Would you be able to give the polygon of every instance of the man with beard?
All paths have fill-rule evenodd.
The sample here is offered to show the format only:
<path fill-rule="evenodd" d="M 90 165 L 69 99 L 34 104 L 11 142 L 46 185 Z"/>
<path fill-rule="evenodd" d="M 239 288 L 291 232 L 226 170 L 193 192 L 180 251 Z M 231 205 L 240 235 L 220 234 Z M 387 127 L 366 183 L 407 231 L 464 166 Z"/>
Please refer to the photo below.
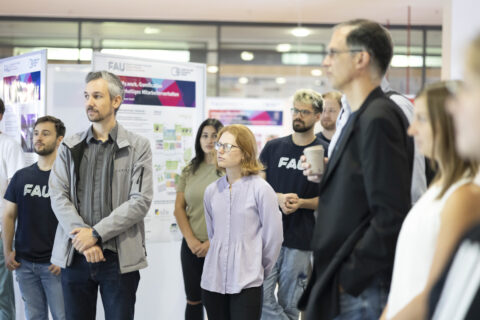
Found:
<path fill-rule="evenodd" d="M 310 242 L 312 237 L 315 220 L 314 213 L 318 203 L 318 186 L 304 179 L 300 159 L 305 148 L 316 145 L 322 145 L 327 152 L 328 145 L 315 137 L 314 132 L 314 125 L 320 118 L 323 105 L 322 97 L 313 90 L 297 90 L 294 96 L 292 112 L 294 134 L 269 141 L 265 146 L 260 155 L 260 159 L 266 168 L 264 173 L 266 179 L 278 195 L 278 203 L 283 214 L 283 227 L 284 239 L 280 255 L 274 268 L 264 282 L 264 300 L 262 314 L 262 319 L 298 319 L 299 312 L 296 305 L 306 283 L 311 267 L 311 255 Z M 278 302 L 275 296 L 275 289 L 278 283 Z"/>
<path fill-rule="evenodd" d="M 341 103 L 342 94 L 337 91 L 332 91 L 326 93 L 322 95 L 323 101 L 323 111 L 320 118 L 320 123 L 323 129 L 322 131 L 317 133 L 316 135 L 320 140 L 330 144 L 332 138 L 335 133 L 336 129 L 336 124 L 337 118 L 342 107 L 342 101 Z"/>
<path fill-rule="evenodd" d="M 6 267 L 10 270 L 15 270 L 22 297 L 25 302 L 25 313 L 27 319 L 48 319 L 48 307 L 50 307 L 53 319 L 65 319 L 65 314 L 60 274 L 61 270 L 59 266 L 50 263 L 55 234 L 58 222 L 51 208 L 48 184 L 51 169 L 56 156 L 57 150 L 65 134 L 65 127 L 62 121 L 52 116 L 45 116 L 38 119 L 34 125 L 33 138 L 34 150 L 38 155 L 38 161 L 32 165 L 16 172 L 9 185 L 5 194 L 6 206 L 3 218 L 3 238 Z M 15 234 L 15 251 L 12 250 L 12 242 Z M 15 221 L 17 221 L 17 226 L 15 231 Z"/>
<path fill-rule="evenodd" d="M 62 267 L 62 281 L 67 319 L 95 319 L 98 289 L 100 288 L 106 319 L 133 319 L 137 288 L 140 278 L 139 269 L 147 267 L 145 244 L 144 219 L 150 206 L 153 194 L 152 177 L 152 156 L 149 140 L 125 129 L 116 120 L 116 114 L 123 100 L 124 88 L 120 79 L 115 75 L 106 71 L 89 72 L 86 78 L 85 99 L 85 106 L 88 118 L 93 124 L 87 130 L 66 138 L 60 146 L 49 182 L 53 210 L 59 221 L 52 256 L 52 262 Z"/>

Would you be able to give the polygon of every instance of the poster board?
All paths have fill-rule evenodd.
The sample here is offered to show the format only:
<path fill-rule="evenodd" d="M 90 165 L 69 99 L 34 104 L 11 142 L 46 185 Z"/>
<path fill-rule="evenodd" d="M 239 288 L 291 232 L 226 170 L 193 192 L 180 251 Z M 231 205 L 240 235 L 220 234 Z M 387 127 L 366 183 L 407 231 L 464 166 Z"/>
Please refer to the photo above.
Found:
<path fill-rule="evenodd" d="M 46 113 L 54 116 L 62 120 L 66 127 L 66 136 L 70 136 L 74 134 L 85 130 L 91 124 L 86 115 L 84 94 L 85 84 L 85 77 L 91 70 L 91 65 L 87 64 L 47 64 L 47 98 Z"/>
<path fill-rule="evenodd" d="M 168 62 L 95 53 L 92 60 L 92 69 L 96 71 L 101 70 L 106 70 L 119 76 L 125 87 L 125 98 L 117 114 L 117 120 L 127 129 L 148 138 L 152 148 L 154 194 L 152 204 L 145 220 L 146 242 L 165 242 L 181 240 L 182 236 L 173 214 L 178 176 L 183 168 L 194 155 L 194 139 L 197 128 L 203 117 L 206 89 L 206 68 L 205 64 Z"/>
<path fill-rule="evenodd" d="M 263 99 L 235 98 L 207 97 L 206 113 L 206 117 L 218 119 L 225 125 L 234 124 L 244 124 L 252 131 L 255 136 L 259 153 L 267 141 L 289 134 L 288 128 L 291 126 L 289 119 L 288 104 L 288 99 Z"/>
<path fill-rule="evenodd" d="M 0 60 L 0 95 L 4 101 L 6 110 L 3 119 L 0 123 L 0 129 L 3 133 L 12 137 L 20 143 L 25 154 L 25 159 L 27 164 L 33 163 L 37 158 L 33 148 L 33 127 L 35 122 L 38 117 L 45 115 L 46 105 L 46 81 L 47 49 L 7 58 Z"/>

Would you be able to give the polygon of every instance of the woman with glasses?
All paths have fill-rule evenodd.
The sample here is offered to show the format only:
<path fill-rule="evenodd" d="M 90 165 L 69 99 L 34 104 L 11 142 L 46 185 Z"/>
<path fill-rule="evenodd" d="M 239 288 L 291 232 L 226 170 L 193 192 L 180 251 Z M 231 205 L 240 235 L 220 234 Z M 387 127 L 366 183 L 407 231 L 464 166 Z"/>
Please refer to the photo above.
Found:
<path fill-rule="evenodd" d="M 281 214 L 278 208 L 277 197 L 271 186 L 258 175 L 263 168 L 256 156 L 256 143 L 253 133 L 244 125 L 230 125 L 221 130 L 216 144 L 217 156 L 217 166 L 227 174 L 208 186 L 204 198 L 205 214 L 210 248 L 207 254 L 201 282 L 202 291 L 202 300 L 205 306 L 209 320 L 251 320 L 260 319 L 262 308 L 263 281 L 273 267 L 278 257 L 283 239 Z"/>
<path fill-rule="evenodd" d="M 381 319 L 424 319 L 426 315 L 426 304 L 428 293 L 432 285 L 439 276 L 462 233 L 478 218 L 471 208 L 480 208 L 480 188 L 471 182 L 478 170 L 477 162 L 462 159 L 455 148 L 453 119 L 446 110 L 446 102 L 453 97 L 450 91 L 453 82 L 440 82 L 429 86 L 418 95 L 415 101 L 414 118 L 408 130 L 423 155 L 434 160 L 437 174 L 429 188 L 409 212 L 402 226 L 396 248 L 392 281 L 387 304 Z"/>
<path fill-rule="evenodd" d="M 214 147 L 218 132 L 223 126 L 221 122 L 215 119 L 205 119 L 198 129 L 195 141 L 195 156 L 183 170 L 178 182 L 174 214 L 184 238 L 181 247 L 181 261 L 187 302 L 185 312 L 185 320 L 192 320 L 203 319 L 203 310 L 200 283 L 206 253 L 209 249 L 209 243 L 205 221 L 203 202 L 204 192 L 207 186 L 222 175 L 215 165 L 215 152 Z"/>

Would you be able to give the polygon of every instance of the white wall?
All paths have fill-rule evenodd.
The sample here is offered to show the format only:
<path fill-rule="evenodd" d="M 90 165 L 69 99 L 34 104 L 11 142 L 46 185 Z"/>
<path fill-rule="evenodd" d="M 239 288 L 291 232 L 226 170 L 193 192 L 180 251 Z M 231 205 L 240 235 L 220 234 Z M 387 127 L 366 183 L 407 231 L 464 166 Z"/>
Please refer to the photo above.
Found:
<path fill-rule="evenodd" d="M 47 66 L 47 114 L 52 115 L 60 119 L 65 123 L 67 136 L 86 129 L 89 125 L 84 106 L 84 99 L 83 95 L 85 83 L 85 78 L 87 74 L 91 69 L 91 65 L 69 65 L 63 64 L 56 65 L 52 64 Z"/>
<path fill-rule="evenodd" d="M 480 32 L 480 20 L 478 14 L 480 11 L 480 1 L 476 0 L 444 0 L 443 28 L 442 41 L 442 79 L 461 79 L 463 72 L 463 65 L 465 49 L 472 38 Z"/>

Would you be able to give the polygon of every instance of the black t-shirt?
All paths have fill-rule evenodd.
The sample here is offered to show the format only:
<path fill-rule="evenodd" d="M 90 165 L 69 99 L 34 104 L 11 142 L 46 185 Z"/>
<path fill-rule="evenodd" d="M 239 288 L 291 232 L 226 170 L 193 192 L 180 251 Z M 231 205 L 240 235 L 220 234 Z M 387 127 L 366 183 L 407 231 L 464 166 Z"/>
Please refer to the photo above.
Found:
<path fill-rule="evenodd" d="M 330 143 L 331 141 L 331 139 L 329 139 L 325 136 L 324 136 L 322 132 L 318 132 L 316 135 L 317 138 L 321 141 L 325 142 L 327 144 L 327 148 Z"/>
<path fill-rule="evenodd" d="M 318 184 L 309 182 L 303 174 L 300 158 L 305 148 L 319 144 L 323 146 L 326 155 L 328 151 L 328 146 L 323 142 L 316 138 L 309 146 L 298 146 L 293 143 L 292 135 L 269 141 L 264 147 L 260 155 L 260 159 L 266 168 L 266 174 L 267 180 L 274 190 L 279 193 L 296 193 L 298 197 L 306 199 L 318 196 Z M 304 209 L 302 208 L 293 213 L 288 215 L 282 214 L 284 238 L 283 246 L 296 249 L 305 250 L 310 250 L 310 244 L 315 223 L 314 210 Z"/>
<path fill-rule="evenodd" d="M 58 222 L 51 207 L 48 183 L 50 171 L 42 171 L 39 168 L 37 163 L 17 171 L 13 177 L 8 187 L 4 198 L 9 201 L 17 204 L 18 211 L 17 226 L 15 236 L 15 244 L 16 256 L 32 262 L 46 263 L 50 261 L 51 254 L 53 246 L 55 234 Z"/>

